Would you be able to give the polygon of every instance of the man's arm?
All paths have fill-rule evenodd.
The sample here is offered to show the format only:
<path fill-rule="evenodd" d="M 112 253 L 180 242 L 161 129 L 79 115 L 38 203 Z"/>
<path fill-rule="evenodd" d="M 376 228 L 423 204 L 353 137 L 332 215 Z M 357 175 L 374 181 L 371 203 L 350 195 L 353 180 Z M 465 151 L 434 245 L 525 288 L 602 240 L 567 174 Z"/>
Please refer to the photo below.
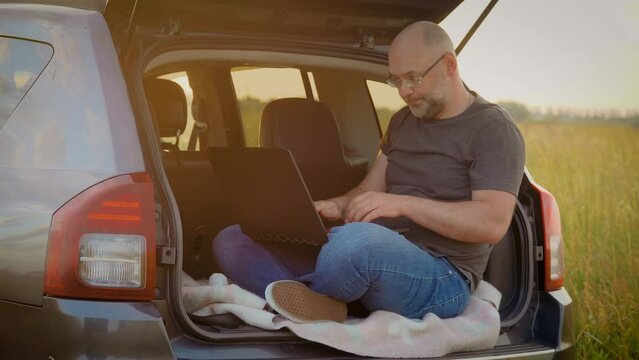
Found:
<path fill-rule="evenodd" d="M 424 227 L 432 230 L 440 234 L 459 241 L 481 243 L 496 243 L 504 236 L 511 222 L 516 199 L 514 195 L 505 191 L 487 190 L 472 191 L 472 197 L 471 201 L 453 202 L 445 202 L 405 195 L 399 195 L 370 191 L 355 195 L 348 204 L 345 214 L 345 222 L 361 221 L 368 222 L 380 217 L 386 217 L 390 218 L 404 216 Z"/>
<path fill-rule="evenodd" d="M 315 207 L 321 216 L 329 220 L 338 220 L 344 218 L 344 212 L 351 200 L 355 197 L 368 191 L 383 192 L 386 190 L 385 177 L 387 162 L 387 157 L 380 151 L 370 170 L 360 184 L 345 194 L 331 199 L 315 201 Z"/>

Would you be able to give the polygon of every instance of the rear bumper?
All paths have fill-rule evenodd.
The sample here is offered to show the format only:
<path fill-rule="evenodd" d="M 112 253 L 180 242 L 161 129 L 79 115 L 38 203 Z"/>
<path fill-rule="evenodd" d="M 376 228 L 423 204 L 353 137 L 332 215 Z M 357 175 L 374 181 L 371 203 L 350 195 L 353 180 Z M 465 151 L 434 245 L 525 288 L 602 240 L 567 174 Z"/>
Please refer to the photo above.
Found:
<path fill-rule="evenodd" d="M 552 345 L 556 350 L 557 354 L 556 358 L 570 358 L 572 354 L 572 350 L 575 340 L 573 321 L 573 301 L 564 287 L 559 290 L 548 292 L 541 292 L 539 299 L 539 307 L 533 329 L 536 338 Z"/>
<path fill-rule="evenodd" d="M 499 345 L 489 350 L 450 354 L 444 359 L 572 359 L 574 346 L 574 332 L 572 316 L 573 301 L 564 287 L 559 290 L 550 292 L 538 292 L 536 296 L 538 296 L 535 314 L 528 324 L 532 324 L 535 340 L 520 342 L 521 341 L 510 342 L 508 333 L 503 333 L 500 337 Z"/>
<path fill-rule="evenodd" d="M 0 326 L 0 358 L 37 358 L 48 359 L 105 358 L 168 359 L 175 359 L 160 313 L 152 302 L 116 302 L 75 300 L 44 297 L 42 308 L 0 301 L 0 316 L 3 320 Z"/>
<path fill-rule="evenodd" d="M 0 318 L 4 320 L 0 326 L 0 358 L 50 358 L 54 359 L 99 358 L 175 359 L 177 354 L 179 358 L 201 359 L 222 358 L 227 359 L 238 358 L 352 358 L 353 356 L 324 346 L 303 341 L 269 342 L 258 344 L 238 344 L 230 343 L 214 345 L 186 337 L 179 336 L 171 341 L 167 335 L 166 329 L 158 307 L 153 302 L 116 302 L 75 300 L 44 297 L 42 308 L 0 301 Z M 539 293 L 539 307 L 534 324 L 535 337 L 540 342 L 520 344 L 503 344 L 485 351 L 450 354 L 446 359 L 538 359 L 571 358 L 574 339 L 572 323 L 572 301 L 565 289 L 548 293 Z"/>

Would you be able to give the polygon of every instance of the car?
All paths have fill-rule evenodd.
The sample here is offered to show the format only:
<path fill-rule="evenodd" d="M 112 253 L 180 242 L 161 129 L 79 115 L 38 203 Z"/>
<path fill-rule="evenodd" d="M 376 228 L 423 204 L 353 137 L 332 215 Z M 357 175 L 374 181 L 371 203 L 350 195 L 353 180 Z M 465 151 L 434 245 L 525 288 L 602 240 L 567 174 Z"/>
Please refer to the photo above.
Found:
<path fill-rule="evenodd" d="M 220 187 L 204 150 L 212 146 L 275 146 L 292 148 L 300 142 L 322 150 L 323 166 L 312 167 L 311 155 L 293 151 L 312 196 L 316 199 L 337 194 L 358 183 L 375 157 L 387 120 L 376 93 L 387 77 L 387 45 L 404 26 L 418 20 L 442 21 L 462 0 L 344 0 L 337 2 L 314 0 L 199 0 L 154 2 L 149 0 L 6 1 L 0 4 L 0 305 L 0 357 L 8 359 L 136 358 L 143 359 L 183 359 L 350 358 L 354 355 L 301 339 L 287 331 L 265 331 L 221 315 L 202 319 L 188 315 L 182 301 L 182 273 L 199 280 L 219 271 L 211 254 L 211 242 L 217 232 L 233 222 L 229 209 L 232 202 Z M 564 287 L 563 240 L 556 199 L 525 171 L 511 225 L 505 237 L 494 248 L 484 278 L 502 292 L 500 333 L 496 347 L 490 350 L 449 354 L 446 358 L 515 358 L 546 359 L 570 357 L 573 345 L 572 299 Z M 306 114 L 307 103 L 322 103 L 332 115 L 315 128 L 311 116 L 302 116 L 282 129 L 260 129 L 260 117 L 266 100 L 293 98 L 298 113 Z"/>

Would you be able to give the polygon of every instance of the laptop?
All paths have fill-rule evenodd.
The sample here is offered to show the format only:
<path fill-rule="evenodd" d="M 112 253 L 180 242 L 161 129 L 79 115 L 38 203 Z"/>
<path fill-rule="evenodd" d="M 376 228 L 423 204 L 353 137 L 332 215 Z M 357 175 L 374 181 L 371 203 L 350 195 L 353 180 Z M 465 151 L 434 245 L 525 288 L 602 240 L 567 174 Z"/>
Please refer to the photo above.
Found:
<path fill-rule="evenodd" d="M 206 154 L 211 163 L 216 176 L 226 195 L 234 221 L 240 224 L 244 233 L 257 241 L 273 241 L 297 243 L 312 245 L 322 245 L 328 241 L 325 226 L 316 210 L 311 197 L 292 155 L 288 149 L 274 148 L 208 147 Z"/>

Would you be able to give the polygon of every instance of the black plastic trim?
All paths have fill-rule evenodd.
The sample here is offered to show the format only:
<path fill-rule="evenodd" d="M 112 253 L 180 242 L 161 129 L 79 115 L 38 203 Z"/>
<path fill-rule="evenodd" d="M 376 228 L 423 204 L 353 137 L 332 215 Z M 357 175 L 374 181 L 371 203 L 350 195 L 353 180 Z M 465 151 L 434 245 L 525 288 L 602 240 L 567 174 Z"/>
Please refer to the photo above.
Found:
<path fill-rule="evenodd" d="M 520 268 L 521 272 L 519 280 L 519 284 L 526 284 L 526 286 L 520 286 L 518 300 L 512 307 L 507 315 L 502 314 L 501 324 L 502 328 L 507 328 L 512 326 L 518 322 L 525 314 L 531 302 L 533 289 L 533 268 L 534 264 L 533 255 L 532 234 L 531 225 L 526 216 L 526 211 L 520 202 L 517 202 L 513 218 L 513 223 L 517 232 L 516 237 L 519 241 L 519 253 L 522 263 Z"/>
<path fill-rule="evenodd" d="M 456 55 L 460 53 L 467 43 L 472 37 L 481 24 L 492 10 L 496 4 L 498 0 L 491 0 L 491 2 L 489 3 L 469 30 L 455 50 Z"/>

